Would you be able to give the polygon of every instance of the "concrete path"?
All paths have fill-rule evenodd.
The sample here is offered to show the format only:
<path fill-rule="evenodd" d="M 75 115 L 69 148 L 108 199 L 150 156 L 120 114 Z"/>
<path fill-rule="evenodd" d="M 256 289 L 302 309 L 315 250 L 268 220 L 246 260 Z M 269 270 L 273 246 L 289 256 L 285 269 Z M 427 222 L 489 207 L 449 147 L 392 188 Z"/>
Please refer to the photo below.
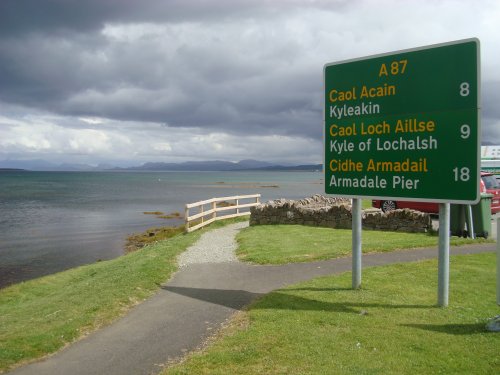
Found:
<path fill-rule="evenodd" d="M 255 266 L 227 260 L 221 263 L 191 263 L 185 266 L 151 298 L 131 310 L 127 315 L 111 325 L 96 332 L 68 347 L 47 359 L 14 370 L 11 374 L 21 375 L 34 374 L 106 375 L 153 374 L 160 372 L 167 361 L 177 359 L 203 345 L 204 341 L 236 312 L 257 298 L 275 289 L 323 275 L 329 275 L 351 270 L 351 258 L 344 258 L 335 260 L 278 266 Z M 409 250 L 383 254 L 363 255 L 363 266 L 367 267 L 402 262 L 409 262 L 437 257 L 437 248 Z M 495 250 L 496 244 L 452 248 L 452 254 L 467 254 Z M 217 229 L 209 235 L 217 237 Z M 204 234 L 196 246 L 204 241 Z"/>

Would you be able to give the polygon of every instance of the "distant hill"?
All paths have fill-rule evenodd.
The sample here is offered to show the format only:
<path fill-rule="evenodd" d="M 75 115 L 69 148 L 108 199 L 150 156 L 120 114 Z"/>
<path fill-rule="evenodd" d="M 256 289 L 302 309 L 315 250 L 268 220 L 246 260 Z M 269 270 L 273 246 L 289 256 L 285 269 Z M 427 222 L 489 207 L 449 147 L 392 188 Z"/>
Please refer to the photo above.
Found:
<path fill-rule="evenodd" d="M 309 171 L 322 170 L 322 164 L 302 165 L 285 165 L 249 159 L 236 162 L 231 162 L 218 160 L 206 161 L 192 161 L 177 163 L 149 162 L 139 166 L 129 167 L 118 167 L 107 164 L 101 164 L 97 166 L 93 166 L 84 164 L 70 164 L 66 163 L 60 164 L 53 163 L 42 160 L 8 160 L 0 161 L 0 170 L 20 170 L 43 171 L 237 171 L 250 170 L 273 171 Z"/>
<path fill-rule="evenodd" d="M 149 162 L 137 167 L 121 168 L 127 170 L 136 170 L 159 171 L 207 171 L 205 170 L 214 171 L 220 171 L 235 170 L 237 164 L 236 163 L 221 161 L 215 160 L 217 161 L 205 161 L 197 162 L 191 161 L 180 163 Z"/>
<path fill-rule="evenodd" d="M 321 164 L 314 164 L 310 165 L 306 165 L 286 166 L 271 166 L 267 167 L 259 168 L 259 170 L 280 171 L 322 171 L 323 169 L 323 165 Z"/>
<path fill-rule="evenodd" d="M 125 168 L 116 168 L 115 170 L 161 171 L 234 171 L 251 170 L 274 171 L 309 171 L 322 170 L 322 164 L 306 165 L 278 165 L 267 162 L 252 160 L 244 160 L 237 162 L 231 162 L 217 160 L 213 161 L 194 161 L 179 163 L 170 163 L 154 162 L 146 163 L 140 166 Z"/>
<path fill-rule="evenodd" d="M 67 163 L 59 164 L 48 162 L 44 160 L 37 159 L 35 160 L 8 160 L 0 161 L 0 169 L 11 169 L 35 171 L 87 171 L 100 170 L 103 168 L 99 168 L 84 164 L 69 164 Z"/>

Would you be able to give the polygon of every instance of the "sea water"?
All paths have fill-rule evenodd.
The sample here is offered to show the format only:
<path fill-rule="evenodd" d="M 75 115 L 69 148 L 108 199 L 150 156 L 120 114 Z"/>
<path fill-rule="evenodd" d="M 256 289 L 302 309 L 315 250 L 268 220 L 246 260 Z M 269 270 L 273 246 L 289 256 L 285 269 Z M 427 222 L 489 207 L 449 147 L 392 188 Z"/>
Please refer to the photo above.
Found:
<path fill-rule="evenodd" d="M 255 171 L 229 172 L 50 172 L 4 171 L 0 173 L 0 287 L 85 264 L 113 258 L 122 255 L 127 235 L 140 232 L 152 227 L 182 225 L 182 219 L 161 219 L 143 212 L 161 211 L 166 214 L 176 212 L 183 214 L 185 204 L 216 197 L 261 193 L 263 201 L 280 198 L 299 199 L 323 192 L 322 174 L 318 172 L 260 172 Z"/>

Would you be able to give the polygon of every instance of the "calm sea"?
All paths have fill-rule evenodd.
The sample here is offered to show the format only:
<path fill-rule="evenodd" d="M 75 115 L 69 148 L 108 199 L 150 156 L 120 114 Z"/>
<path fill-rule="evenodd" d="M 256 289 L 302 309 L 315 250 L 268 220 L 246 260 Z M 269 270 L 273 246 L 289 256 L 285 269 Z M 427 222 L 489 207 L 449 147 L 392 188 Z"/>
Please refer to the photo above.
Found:
<path fill-rule="evenodd" d="M 178 212 L 184 213 L 184 204 L 216 197 L 258 193 L 262 194 L 262 201 L 280 198 L 299 199 L 323 192 L 322 174 L 317 172 L 70 172 L 9 172 L 0 172 L 0 287 L 52 273 L 80 265 L 113 258 L 122 255 L 126 236 L 154 226 L 179 225 L 182 221 L 160 219 L 153 215 L 143 214 L 149 211 L 160 211 L 165 213 Z"/>

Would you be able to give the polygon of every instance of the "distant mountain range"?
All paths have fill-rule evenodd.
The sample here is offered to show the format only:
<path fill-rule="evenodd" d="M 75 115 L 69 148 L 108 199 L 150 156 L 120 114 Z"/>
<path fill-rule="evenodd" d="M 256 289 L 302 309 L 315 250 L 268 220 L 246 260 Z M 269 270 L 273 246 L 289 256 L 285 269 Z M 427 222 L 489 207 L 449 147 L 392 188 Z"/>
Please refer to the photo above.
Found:
<path fill-rule="evenodd" d="M 180 163 L 163 163 L 159 162 L 155 163 L 146 163 L 141 166 L 125 168 L 115 168 L 115 170 L 130 170 L 153 171 L 231 171 L 254 170 L 262 170 L 277 171 L 281 170 L 296 171 L 307 171 L 322 170 L 322 164 L 306 165 L 280 165 L 267 162 L 252 160 L 244 160 L 237 162 L 231 162 L 215 160 L 216 161 L 192 161 Z"/>
<path fill-rule="evenodd" d="M 104 165 L 93 166 L 82 164 L 56 164 L 41 160 L 8 160 L 6 161 L 0 161 L 0 170 L 18 169 L 38 171 L 236 171 L 251 170 L 274 171 L 311 171 L 322 170 L 322 164 L 286 165 L 254 160 L 242 160 L 238 162 L 230 162 L 217 160 L 213 161 L 192 161 L 177 163 L 149 162 L 140 166 L 120 168 L 108 164 Z"/>
<path fill-rule="evenodd" d="M 115 168 L 115 166 L 111 165 L 102 165 L 94 166 L 83 164 L 73 164 L 65 163 L 59 164 L 50 162 L 43 160 L 38 159 L 34 160 L 6 160 L 0 161 L 0 170 L 18 170 L 41 171 L 98 171 Z"/>

